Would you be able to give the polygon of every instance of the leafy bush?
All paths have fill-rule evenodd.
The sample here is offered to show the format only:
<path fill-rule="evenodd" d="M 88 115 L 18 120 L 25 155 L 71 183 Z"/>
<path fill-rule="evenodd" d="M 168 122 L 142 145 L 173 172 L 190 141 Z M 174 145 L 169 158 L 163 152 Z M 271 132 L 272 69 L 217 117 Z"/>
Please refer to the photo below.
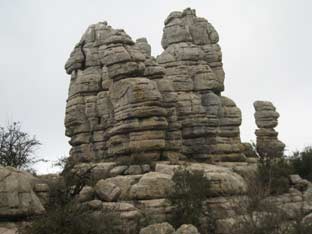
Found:
<path fill-rule="evenodd" d="M 289 175 L 293 173 L 293 169 L 289 161 L 282 157 L 273 158 L 269 157 L 261 157 L 258 164 L 257 177 L 263 189 L 267 191 L 268 194 L 280 194 L 284 193 L 288 191 L 290 186 L 289 179 Z"/>
<path fill-rule="evenodd" d="M 183 224 L 192 224 L 196 226 L 201 230 L 201 225 L 200 220 L 203 216 L 204 210 L 203 201 L 206 200 L 210 190 L 210 183 L 208 179 L 204 175 L 203 171 L 193 171 L 189 170 L 186 166 L 182 166 L 176 170 L 174 174 L 172 179 L 175 184 L 174 188 L 174 192 L 169 196 L 170 202 L 174 205 L 175 209 L 171 222 L 176 228 Z M 209 229 L 213 229 L 214 224 L 212 214 L 208 214 L 211 216 L 208 219 Z"/>
<path fill-rule="evenodd" d="M 290 162 L 291 162 L 294 169 L 294 173 L 297 174 L 299 174 L 301 177 L 310 181 L 312 181 L 312 147 L 310 146 L 311 147 L 307 147 L 301 152 L 298 151 L 293 153 L 292 157 L 290 158 Z"/>

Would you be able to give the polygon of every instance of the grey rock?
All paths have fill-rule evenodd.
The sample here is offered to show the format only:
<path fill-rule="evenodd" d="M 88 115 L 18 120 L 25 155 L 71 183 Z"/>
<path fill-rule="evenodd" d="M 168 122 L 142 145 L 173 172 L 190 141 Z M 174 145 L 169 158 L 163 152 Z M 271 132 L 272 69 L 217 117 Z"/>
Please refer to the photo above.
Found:
<path fill-rule="evenodd" d="M 175 231 L 173 227 L 168 223 L 159 223 L 157 224 L 153 224 L 141 229 L 140 232 L 140 234 L 173 234 Z"/>
<path fill-rule="evenodd" d="M 119 197 L 121 193 L 121 189 L 113 183 L 110 182 L 102 179 L 103 180 L 98 181 L 95 186 L 95 190 L 96 194 L 101 200 L 110 202 L 112 201 L 116 201 Z"/>
<path fill-rule="evenodd" d="M 89 186 L 84 186 L 80 192 L 78 198 L 78 199 L 80 202 L 84 202 L 92 200 L 94 198 L 95 192 L 93 188 Z"/>
<path fill-rule="evenodd" d="M 194 226 L 190 224 L 184 224 L 178 228 L 175 233 L 176 234 L 200 234 L 195 226 Z"/>
<path fill-rule="evenodd" d="M 256 145 L 257 151 L 260 156 L 265 156 L 278 157 L 282 156 L 284 152 L 285 144 L 278 139 L 278 133 L 274 129 L 278 123 L 279 113 L 276 112 L 276 109 L 272 103 L 267 101 L 254 101 L 254 107 L 256 111 L 254 115 L 256 122 L 258 128 L 255 133 L 257 137 Z"/>
<path fill-rule="evenodd" d="M 35 194 L 34 190 L 36 178 L 34 178 L 30 173 L 20 171 L 11 167 L 4 167 L 0 166 L 0 217 L 8 219 L 12 219 L 20 217 L 25 217 L 33 215 L 37 215 L 45 213 L 45 209 L 37 195 Z"/>

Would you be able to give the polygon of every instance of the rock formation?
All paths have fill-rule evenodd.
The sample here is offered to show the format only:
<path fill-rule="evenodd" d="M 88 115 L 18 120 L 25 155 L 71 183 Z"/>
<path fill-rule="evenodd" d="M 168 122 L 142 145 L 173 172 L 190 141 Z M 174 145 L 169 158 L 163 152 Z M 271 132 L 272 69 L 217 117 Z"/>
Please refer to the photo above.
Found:
<path fill-rule="evenodd" d="M 278 140 L 278 133 L 274 129 L 278 124 L 279 113 L 275 111 L 277 110 L 272 103 L 267 101 L 258 101 L 254 102 L 255 114 L 255 118 L 256 124 L 259 129 L 256 130 L 255 133 L 257 137 L 256 144 L 257 151 L 260 156 L 265 156 L 276 157 L 283 156 L 285 144 Z"/>
<path fill-rule="evenodd" d="M 199 160 L 222 160 L 239 161 L 244 160 L 243 147 L 240 140 L 239 127 L 241 123 L 241 113 L 232 100 L 220 95 L 224 88 L 224 75 L 221 50 L 218 44 L 219 37 L 215 29 L 207 20 L 197 17 L 194 10 L 187 9 L 182 12 L 173 12 L 167 17 L 163 34 L 162 43 L 164 50 L 156 59 L 151 56 L 151 49 L 145 38 L 140 38 L 135 42 L 122 30 L 115 30 L 104 21 L 90 26 L 72 52 L 65 66 L 67 73 L 71 75 L 71 79 L 65 117 L 66 135 L 70 137 L 70 143 L 72 147 L 70 154 L 72 159 L 79 162 L 101 161 L 128 162 L 142 161 L 149 162 L 178 157 Z"/>
<path fill-rule="evenodd" d="M 163 52 L 155 58 L 151 56 L 151 48 L 145 38 L 138 39 L 134 42 L 123 30 L 114 29 L 104 21 L 90 26 L 72 52 L 65 66 L 66 71 L 71 77 L 65 117 L 66 134 L 70 139 L 71 148 L 70 157 L 73 167 L 70 172 L 80 178 L 88 172 L 94 186 L 84 186 L 78 197 L 79 202 L 95 212 L 111 210 L 119 214 L 127 233 L 137 233 L 142 226 L 169 221 L 175 208 L 169 203 L 168 196 L 173 192 L 174 182 L 172 178 L 176 170 L 183 164 L 191 171 L 201 171 L 211 184 L 206 200 L 202 201 L 204 209 L 202 225 L 207 227 L 206 216 L 213 209 L 217 234 L 230 234 L 234 217 L 239 217 L 239 200 L 245 200 L 250 175 L 254 175 L 256 168 L 256 155 L 251 145 L 241 143 L 239 128 L 241 121 L 241 112 L 232 100 L 221 94 L 224 89 L 224 72 L 218 34 L 212 25 L 205 19 L 197 17 L 194 10 L 187 9 L 182 12 L 173 12 L 166 18 L 162 40 Z M 278 115 L 273 106 L 265 102 L 256 102 L 256 122 L 260 129 L 256 131 L 258 151 L 262 152 L 269 147 L 280 153 L 285 146 L 277 139 L 277 134 L 273 129 L 277 124 Z M 312 212 L 312 184 L 294 178 L 293 187 L 304 188 L 304 191 L 293 189 L 279 197 L 272 198 L 285 211 L 291 206 L 294 211 L 299 209 L 303 203 L 308 214 Z M 188 233 L 183 231 L 176 231 L 164 224 L 164 233 Z M 141 233 L 154 233 L 155 226 L 142 229 Z"/>
<path fill-rule="evenodd" d="M 11 220 L 16 220 L 21 218 L 25 218 L 34 215 L 42 214 L 46 211 L 43 205 L 47 202 L 47 198 L 49 189 L 47 185 L 41 182 L 29 173 L 23 172 L 10 167 L 0 167 L 0 219 Z"/>

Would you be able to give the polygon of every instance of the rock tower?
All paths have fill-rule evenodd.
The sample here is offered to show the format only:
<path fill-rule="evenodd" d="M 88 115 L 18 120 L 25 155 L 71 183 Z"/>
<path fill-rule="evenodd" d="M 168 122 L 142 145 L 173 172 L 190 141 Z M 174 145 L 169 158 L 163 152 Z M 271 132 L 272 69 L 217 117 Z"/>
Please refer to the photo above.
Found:
<path fill-rule="evenodd" d="M 182 158 L 186 160 L 208 161 L 212 160 L 223 161 L 243 161 L 245 158 L 242 152 L 244 148 L 241 143 L 239 128 L 241 121 L 241 113 L 232 100 L 220 94 L 224 89 L 224 73 L 218 33 L 206 19 L 197 17 L 194 10 L 187 9 L 182 12 L 173 12 L 166 18 L 163 32 L 162 43 L 164 50 L 156 59 L 151 56 L 151 48 L 145 38 L 137 39 L 135 43 L 123 30 L 114 29 L 105 22 L 101 22 L 90 26 L 72 52 L 65 66 L 67 72 L 71 77 L 65 117 L 66 134 L 70 139 L 71 148 L 70 155 L 73 160 L 79 162 L 101 161 L 124 162 L 151 162 L 173 158 Z"/>
<path fill-rule="evenodd" d="M 256 124 L 259 129 L 256 130 L 255 133 L 257 137 L 256 143 L 257 151 L 260 156 L 265 156 L 276 157 L 283 156 L 284 149 L 286 145 L 279 140 L 278 139 L 278 132 L 274 129 L 278 124 L 279 113 L 275 111 L 277 110 L 272 103 L 268 101 L 254 101 L 255 114 L 255 118 Z"/>

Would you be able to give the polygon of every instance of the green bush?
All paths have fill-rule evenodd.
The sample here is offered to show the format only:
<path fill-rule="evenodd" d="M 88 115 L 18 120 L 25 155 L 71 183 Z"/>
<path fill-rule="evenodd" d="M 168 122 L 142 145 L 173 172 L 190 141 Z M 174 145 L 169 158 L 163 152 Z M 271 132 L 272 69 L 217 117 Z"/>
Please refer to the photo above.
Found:
<path fill-rule="evenodd" d="M 119 220 L 116 216 L 108 212 L 101 212 L 96 213 L 86 209 L 79 205 L 74 202 L 71 202 L 63 206 L 57 206 L 54 208 L 49 210 L 46 215 L 37 218 L 32 222 L 31 226 L 21 231 L 21 234 L 88 234 L 116 234 L 121 232 L 117 229 L 118 225 L 116 225 Z"/>
<path fill-rule="evenodd" d="M 258 163 L 257 178 L 264 190 L 266 190 L 268 194 L 275 195 L 284 193 L 288 191 L 290 187 L 289 179 L 289 175 L 293 173 L 293 169 L 291 163 L 283 157 L 278 157 L 274 158 L 268 157 L 261 157 Z"/>
<path fill-rule="evenodd" d="M 303 178 L 308 180 L 312 182 L 312 147 L 310 146 L 311 147 L 307 147 L 301 152 L 298 151 L 293 153 L 292 157 L 290 158 L 290 162 L 291 162 L 294 169 L 294 173 L 297 174 L 298 174 Z"/>
<path fill-rule="evenodd" d="M 203 171 L 193 171 L 189 170 L 186 166 L 180 166 L 175 172 L 172 179 L 175 184 L 174 187 L 174 192 L 169 196 L 170 202 L 174 205 L 175 209 L 171 222 L 173 226 L 178 227 L 183 224 L 192 224 L 201 229 L 201 217 L 207 217 L 206 223 L 209 225 L 208 229 L 214 229 L 214 224 L 213 217 L 211 213 L 207 215 L 203 216 L 204 212 L 204 207 L 202 202 L 206 200 L 210 190 L 210 182 L 205 176 Z"/>
<path fill-rule="evenodd" d="M 259 179 L 259 175 L 256 175 L 256 178 L 250 178 L 247 182 L 248 186 L 246 196 L 239 199 L 239 201 L 236 212 L 236 218 L 231 230 L 233 234 L 308 234 L 312 233 L 312 224 L 302 222 L 306 214 L 304 207 L 304 203 L 301 204 L 301 208 L 297 210 L 292 210 L 297 213 L 290 220 L 290 217 L 287 210 L 281 208 L 280 204 L 275 199 L 271 199 L 271 190 L 268 185 L 263 183 L 263 180 Z M 289 166 L 288 162 L 284 158 L 282 162 L 278 161 L 278 163 L 274 164 L 276 161 L 273 162 L 274 166 L 281 165 L 283 169 L 282 171 L 286 171 Z M 286 187 L 281 187 L 283 191 Z"/>
<path fill-rule="evenodd" d="M 49 196 L 50 198 L 46 215 L 36 217 L 32 220 L 32 224 L 28 227 L 18 231 L 22 234 L 105 234 L 115 234 L 122 233 L 120 219 L 117 212 L 112 209 L 108 210 L 101 210 L 95 211 L 90 209 L 84 204 L 77 202 L 77 196 L 83 187 L 87 184 L 89 177 L 91 168 L 87 170 L 79 176 L 76 176 L 69 173 L 73 167 L 68 162 L 63 172 L 63 179 L 49 183 L 50 192 Z"/>

